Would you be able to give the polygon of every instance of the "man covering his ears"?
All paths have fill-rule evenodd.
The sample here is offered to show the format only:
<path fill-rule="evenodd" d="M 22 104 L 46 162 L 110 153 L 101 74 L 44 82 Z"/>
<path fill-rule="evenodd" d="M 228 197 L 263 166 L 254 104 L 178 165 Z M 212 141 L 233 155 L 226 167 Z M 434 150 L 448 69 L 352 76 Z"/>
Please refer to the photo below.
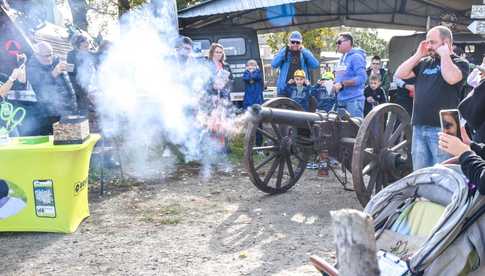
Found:
<path fill-rule="evenodd" d="M 438 134 L 440 130 L 440 118 L 439 111 L 443 109 L 456 109 L 460 100 L 460 94 L 469 72 L 469 65 L 467 61 L 452 52 L 453 39 L 451 30 L 444 26 L 436 26 L 428 31 L 425 41 L 421 41 L 414 55 L 408 59 L 398 67 L 395 74 L 397 78 L 405 80 L 416 77 L 412 122 L 413 127 L 412 150 L 413 166 L 414 170 L 435 165 L 447 159 L 451 156 L 438 148 Z"/>

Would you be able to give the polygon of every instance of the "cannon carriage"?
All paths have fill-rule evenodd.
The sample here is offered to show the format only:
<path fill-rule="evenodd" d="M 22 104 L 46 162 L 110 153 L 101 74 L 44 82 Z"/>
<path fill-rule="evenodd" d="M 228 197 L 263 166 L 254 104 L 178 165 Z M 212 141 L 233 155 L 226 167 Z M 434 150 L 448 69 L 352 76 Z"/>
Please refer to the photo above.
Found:
<path fill-rule="evenodd" d="M 401 106 L 393 104 L 383 104 L 373 109 L 364 120 L 357 118 L 351 118 L 348 113 L 343 110 L 339 112 L 319 113 L 304 112 L 297 103 L 287 98 L 275 98 L 260 106 L 256 105 L 251 108 L 245 138 L 244 163 L 252 182 L 257 188 L 266 193 L 275 194 L 286 192 L 298 182 L 311 158 L 322 153 L 339 161 L 343 174 L 340 176 L 332 169 L 338 180 L 345 186 L 347 182 L 347 171 L 351 171 L 353 187 L 361 204 L 365 206 L 371 196 L 390 183 L 410 173 L 412 169 L 411 156 L 411 129 L 409 115 Z"/>

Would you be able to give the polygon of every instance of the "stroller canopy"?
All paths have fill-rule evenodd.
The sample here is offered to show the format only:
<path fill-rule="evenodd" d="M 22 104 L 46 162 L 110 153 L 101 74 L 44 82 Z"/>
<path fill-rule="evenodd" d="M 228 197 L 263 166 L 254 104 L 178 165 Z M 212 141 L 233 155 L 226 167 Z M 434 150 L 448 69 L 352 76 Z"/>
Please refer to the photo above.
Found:
<path fill-rule="evenodd" d="M 480 216 L 485 208 L 485 199 L 478 193 L 469 193 L 468 181 L 458 165 L 436 165 L 436 166 L 419 170 L 390 185 L 374 196 L 367 205 L 364 211 L 373 217 L 377 239 L 383 231 L 390 228 L 402 211 L 416 199 L 423 198 L 446 207 L 443 214 L 434 227 L 424 243 L 408 260 L 409 269 L 413 272 L 422 272 L 426 275 L 460 275 L 466 265 L 471 254 L 476 254 L 480 260 L 485 260 L 485 216 Z"/>

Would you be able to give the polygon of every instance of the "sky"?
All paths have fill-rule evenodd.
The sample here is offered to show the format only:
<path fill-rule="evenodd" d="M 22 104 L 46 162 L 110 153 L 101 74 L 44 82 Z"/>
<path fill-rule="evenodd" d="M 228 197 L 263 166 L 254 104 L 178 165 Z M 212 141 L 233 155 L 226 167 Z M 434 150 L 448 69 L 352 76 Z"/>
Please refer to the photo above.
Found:
<path fill-rule="evenodd" d="M 415 33 L 415 31 L 409 30 L 400 30 L 382 29 L 377 29 L 379 37 L 384 39 L 387 41 L 388 41 L 394 36 L 404 36 L 411 35 Z"/>

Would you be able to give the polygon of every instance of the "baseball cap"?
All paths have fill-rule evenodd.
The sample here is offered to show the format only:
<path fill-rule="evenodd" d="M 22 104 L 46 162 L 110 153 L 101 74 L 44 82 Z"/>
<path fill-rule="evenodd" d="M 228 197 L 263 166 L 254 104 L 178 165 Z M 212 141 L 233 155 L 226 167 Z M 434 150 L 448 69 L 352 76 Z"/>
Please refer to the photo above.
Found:
<path fill-rule="evenodd" d="M 301 33 L 297 31 L 293 31 L 289 36 L 289 41 L 297 41 L 302 42 L 303 38 Z"/>
<path fill-rule="evenodd" d="M 305 78 L 306 76 L 305 72 L 302 70 L 296 70 L 294 73 L 294 77 L 298 77 Z"/>

